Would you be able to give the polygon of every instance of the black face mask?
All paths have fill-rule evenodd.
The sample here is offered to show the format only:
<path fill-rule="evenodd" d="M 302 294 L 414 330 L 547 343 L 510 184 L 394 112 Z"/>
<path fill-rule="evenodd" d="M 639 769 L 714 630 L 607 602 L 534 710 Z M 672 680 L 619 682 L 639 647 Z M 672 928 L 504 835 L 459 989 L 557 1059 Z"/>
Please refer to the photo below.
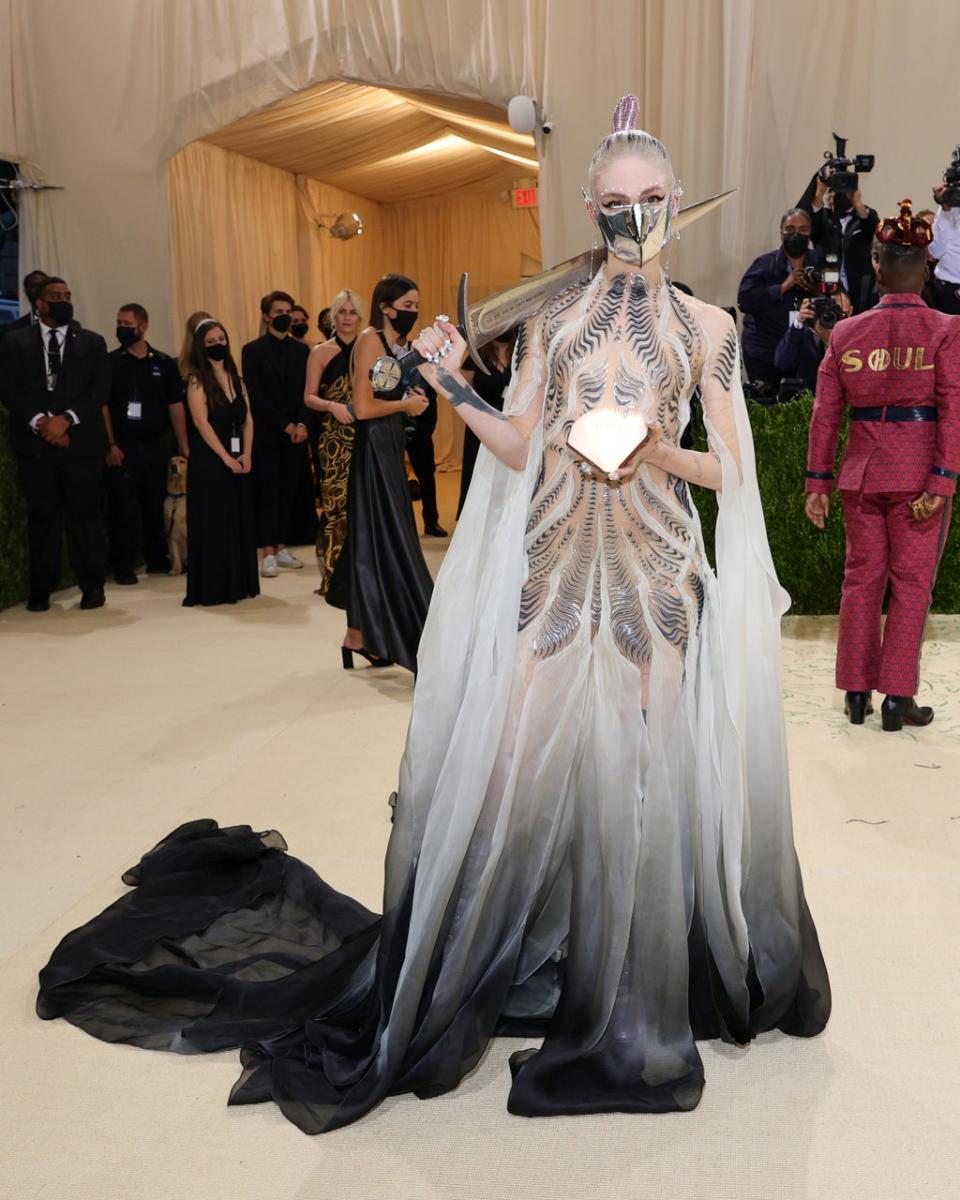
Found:
<path fill-rule="evenodd" d="M 68 301 L 61 300 L 46 302 L 47 312 L 47 316 L 55 325 L 60 326 L 68 324 L 73 320 L 74 310 L 72 303 Z"/>
<path fill-rule="evenodd" d="M 116 327 L 116 337 L 121 346 L 126 347 L 132 346 L 140 339 L 140 335 L 137 329 L 133 327 L 123 326 Z"/>
<path fill-rule="evenodd" d="M 302 338 L 306 336 L 309 328 L 308 323 L 304 322 L 295 322 L 290 324 L 290 331 L 293 336 L 297 338 Z"/>
<path fill-rule="evenodd" d="M 417 312 L 406 310 L 396 310 L 396 316 L 390 316 L 388 314 L 390 322 L 394 329 L 401 339 L 405 339 L 417 322 L 418 316 Z"/>
<path fill-rule="evenodd" d="M 279 333 L 285 333 L 291 328 L 292 319 L 290 313 L 282 313 L 272 318 L 271 321 L 272 328 Z"/>
<path fill-rule="evenodd" d="M 785 253 L 792 258 L 800 258 L 805 254 L 808 246 L 809 240 L 808 236 L 799 232 L 790 231 L 784 234 L 782 240 Z"/>
<path fill-rule="evenodd" d="M 205 351 L 208 358 L 215 362 L 221 362 L 226 359 L 228 352 L 228 347 L 222 343 L 218 343 L 205 347 Z"/>

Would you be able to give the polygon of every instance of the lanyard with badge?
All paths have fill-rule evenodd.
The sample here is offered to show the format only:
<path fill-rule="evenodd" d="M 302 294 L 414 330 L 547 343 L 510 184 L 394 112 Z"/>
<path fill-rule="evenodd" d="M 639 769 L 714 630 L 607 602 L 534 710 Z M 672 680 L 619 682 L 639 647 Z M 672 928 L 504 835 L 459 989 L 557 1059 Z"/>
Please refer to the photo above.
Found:
<path fill-rule="evenodd" d="M 132 399 L 128 400 L 126 408 L 126 416 L 128 421 L 143 421 L 143 404 L 139 397 L 139 379 L 138 375 L 139 365 L 134 358 L 134 389 Z M 150 357 L 152 379 L 159 381 L 163 378 L 160 365 L 151 352 Z"/>
<path fill-rule="evenodd" d="M 126 356 L 132 360 L 134 375 L 134 382 L 133 397 L 127 401 L 126 412 L 126 417 L 128 421 L 136 421 L 138 422 L 142 420 L 142 402 L 139 398 L 138 379 L 137 371 L 138 367 L 137 360 L 131 355 Z"/>
<path fill-rule="evenodd" d="M 240 431 L 236 423 L 237 402 L 238 398 L 236 392 L 230 401 L 231 416 L 230 454 L 237 458 L 241 453 L 241 440 Z M 233 387 L 237 387 L 236 382 Z"/>

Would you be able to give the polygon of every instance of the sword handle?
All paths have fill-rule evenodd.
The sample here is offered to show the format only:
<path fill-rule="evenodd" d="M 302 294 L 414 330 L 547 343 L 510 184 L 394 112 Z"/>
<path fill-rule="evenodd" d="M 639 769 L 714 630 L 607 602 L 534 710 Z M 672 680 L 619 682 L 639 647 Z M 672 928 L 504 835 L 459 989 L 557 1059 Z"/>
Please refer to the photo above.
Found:
<path fill-rule="evenodd" d="M 408 376 L 413 370 L 423 364 L 426 360 L 418 351 L 410 351 L 394 361 L 400 366 L 404 377 Z M 465 330 L 463 324 L 458 324 L 456 327 L 461 336 L 465 338 Z"/>
<path fill-rule="evenodd" d="M 398 358 L 388 355 L 384 355 L 376 359 L 370 370 L 369 376 L 375 392 L 387 399 L 393 400 L 400 399 L 409 385 L 410 378 L 419 366 L 427 361 L 418 351 L 410 351 Z M 457 325 L 458 332 L 465 337 L 463 325 Z"/>
<path fill-rule="evenodd" d="M 397 359 L 388 354 L 381 355 L 370 369 L 370 378 L 374 391 L 382 391 L 392 400 L 398 400 L 402 394 L 404 383 L 414 371 L 427 360 L 418 350 L 409 350 Z M 458 334 L 462 337 L 480 370 L 490 374 L 484 361 L 480 357 L 467 331 L 469 327 L 467 320 L 467 277 L 465 273 L 460 280 L 460 294 L 457 329 Z"/>

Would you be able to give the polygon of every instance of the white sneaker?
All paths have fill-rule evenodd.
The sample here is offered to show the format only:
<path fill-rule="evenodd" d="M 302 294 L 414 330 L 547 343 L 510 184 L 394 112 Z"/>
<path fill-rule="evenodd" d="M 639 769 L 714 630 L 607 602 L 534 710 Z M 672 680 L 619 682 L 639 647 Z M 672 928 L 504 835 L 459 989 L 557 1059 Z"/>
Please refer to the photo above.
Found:
<path fill-rule="evenodd" d="M 261 567 L 261 576 L 268 578 L 272 578 L 278 576 L 278 568 L 277 557 L 273 555 L 264 555 Z"/>
<path fill-rule="evenodd" d="M 303 567 L 305 563 L 286 548 L 281 549 L 276 557 L 276 562 L 277 566 L 289 569 L 298 569 Z"/>

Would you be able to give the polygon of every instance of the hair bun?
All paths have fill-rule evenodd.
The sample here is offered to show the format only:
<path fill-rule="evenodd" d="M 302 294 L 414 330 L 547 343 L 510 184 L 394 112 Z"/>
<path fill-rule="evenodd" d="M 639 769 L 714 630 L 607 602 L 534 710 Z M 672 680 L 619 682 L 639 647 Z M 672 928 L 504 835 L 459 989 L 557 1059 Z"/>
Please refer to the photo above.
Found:
<path fill-rule="evenodd" d="M 639 98 L 632 94 L 626 94 L 618 103 L 614 111 L 612 129 L 613 133 L 629 132 L 636 129 L 640 108 Z"/>
<path fill-rule="evenodd" d="M 879 225 L 876 232 L 877 239 L 882 245 L 893 244 L 905 246 L 927 246 L 933 239 L 933 228 L 927 219 L 912 216 L 912 200 L 906 199 L 901 202 L 899 216 L 886 218 Z"/>

